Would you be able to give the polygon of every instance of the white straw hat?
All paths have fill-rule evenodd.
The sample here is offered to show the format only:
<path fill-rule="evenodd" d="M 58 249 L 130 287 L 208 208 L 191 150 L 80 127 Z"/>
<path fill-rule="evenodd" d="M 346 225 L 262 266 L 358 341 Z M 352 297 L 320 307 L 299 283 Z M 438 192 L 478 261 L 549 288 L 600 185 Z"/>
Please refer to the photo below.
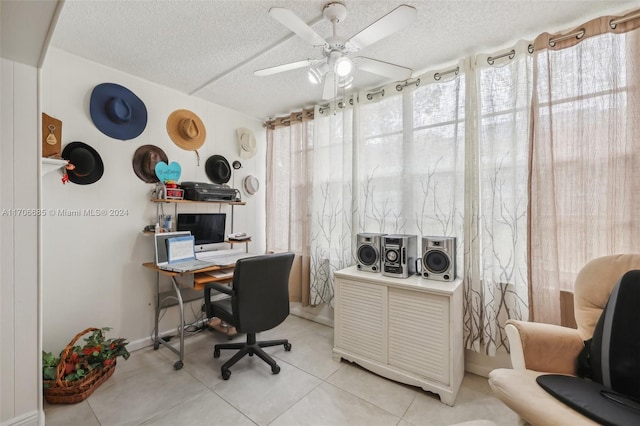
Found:
<path fill-rule="evenodd" d="M 241 158 L 251 158 L 255 156 L 256 152 L 256 142 L 255 137 L 252 131 L 246 128 L 240 128 L 236 129 L 238 145 L 239 145 L 240 155 Z"/>
<path fill-rule="evenodd" d="M 259 189 L 259 181 L 256 177 L 252 175 L 249 175 L 244 178 L 243 182 L 243 186 L 245 191 L 248 195 L 254 195 Z"/>

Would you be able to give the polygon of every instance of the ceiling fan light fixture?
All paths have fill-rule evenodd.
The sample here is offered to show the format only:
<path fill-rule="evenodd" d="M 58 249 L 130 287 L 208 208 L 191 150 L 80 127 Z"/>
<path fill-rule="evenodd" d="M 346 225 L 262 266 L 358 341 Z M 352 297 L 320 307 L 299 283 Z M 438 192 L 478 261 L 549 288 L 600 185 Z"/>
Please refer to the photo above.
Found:
<path fill-rule="evenodd" d="M 309 81 L 314 84 L 320 84 L 324 76 L 329 70 L 329 66 L 325 62 L 318 65 L 309 69 L 308 76 Z"/>
<path fill-rule="evenodd" d="M 335 61 L 334 68 L 335 73 L 340 77 L 346 77 L 352 72 L 353 68 L 353 62 L 347 56 L 342 56 Z"/>

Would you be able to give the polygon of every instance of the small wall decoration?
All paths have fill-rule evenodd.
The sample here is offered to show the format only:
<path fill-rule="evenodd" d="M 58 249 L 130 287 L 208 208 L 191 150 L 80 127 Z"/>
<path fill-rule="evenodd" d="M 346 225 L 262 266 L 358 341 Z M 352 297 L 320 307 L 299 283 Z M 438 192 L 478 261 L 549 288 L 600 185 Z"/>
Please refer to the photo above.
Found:
<path fill-rule="evenodd" d="M 176 162 L 172 162 L 168 164 L 163 161 L 159 161 L 155 166 L 155 173 L 160 182 L 163 183 L 167 181 L 171 181 L 178 182 L 180 178 L 181 174 L 181 168 L 180 164 Z"/>
<path fill-rule="evenodd" d="M 61 147 L 62 125 L 62 121 L 54 118 L 42 112 L 42 156 L 45 158 L 60 158 L 62 150 Z"/>

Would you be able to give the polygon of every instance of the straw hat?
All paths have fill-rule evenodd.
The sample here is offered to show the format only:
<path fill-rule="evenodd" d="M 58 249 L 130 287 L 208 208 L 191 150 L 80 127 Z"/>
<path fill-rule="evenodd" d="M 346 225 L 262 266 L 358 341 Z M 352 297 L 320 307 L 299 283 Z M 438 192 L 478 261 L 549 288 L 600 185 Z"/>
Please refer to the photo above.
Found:
<path fill-rule="evenodd" d="M 164 163 L 168 163 L 168 158 L 165 152 L 159 147 L 152 145 L 142 145 L 135 152 L 132 160 L 132 164 L 135 174 L 143 181 L 147 183 L 151 183 L 160 182 L 155 172 L 155 167 L 158 162 L 163 161 Z"/>
<path fill-rule="evenodd" d="M 98 85 L 93 89 L 90 100 L 90 114 L 93 122 L 98 129 L 106 135 L 115 139 L 124 140 L 132 139 L 140 135 L 145 129 L 147 122 L 147 110 L 143 101 L 127 88 L 113 83 L 104 83 Z"/>
<path fill-rule="evenodd" d="M 206 129 L 201 119 L 194 113 L 188 110 L 181 109 L 175 111 L 170 114 L 167 120 L 167 131 L 172 141 L 179 147 L 185 150 L 191 151 L 195 151 L 201 147 L 204 143 L 206 138 Z"/>
<path fill-rule="evenodd" d="M 86 185 L 94 183 L 102 177 L 104 170 L 104 166 L 101 158 L 98 152 L 93 148 L 85 143 L 76 141 L 70 143 L 65 146 L 62 152 L 62 158 L 68 161 L 75 168 L 67 170 L 68 177 L 71 182 L 82 185 Z"/>
<path fill-rule="evenodd" d="M 252 131 L 246 128 L 238 128 L 236 131 L 237 135 L 237 139 L 240 151 L 240 158 L 251 158 L 255 156 L 256 152 L 256 142 L 255 137 Z"/>
<path fill-rule="evenodd" d="M 247 175 L 243 180 L 243 185 L 244 189 L 248 196 L 249 195 L 254 195 L 259 189 L 259 181 L 256 177 L 252 175 Z"/>

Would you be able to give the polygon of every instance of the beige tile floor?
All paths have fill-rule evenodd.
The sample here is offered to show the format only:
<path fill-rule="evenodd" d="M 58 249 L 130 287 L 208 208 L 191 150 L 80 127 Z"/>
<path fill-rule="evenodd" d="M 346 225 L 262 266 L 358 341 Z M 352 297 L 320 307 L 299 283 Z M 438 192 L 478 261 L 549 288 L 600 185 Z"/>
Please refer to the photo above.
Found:
<path fill-rule="evenodd" d="M 279 375 L 273 375 L 268 365 L 255 356 L 244 358 L 231 368 L 231 378 L 225 382 L 220 376 L 220 367 L 233 352 L 223 350 L 219 359 L 212 358 L 213 344 L 230 341 L 226 336 L 208 330 L 187 338 L 184 368 L 177 371 L 171 368 L 178 357 L 165 347 L 155 351 L 150 347 L 133 352 L 128 361 L 119 360 L 114 375 L 83 402 L 71 405 L 44 405 L 46 426 L 169 425 L 173 426 L 204 425 L 311 425 L 326 426 L 338 425 L 359 426 L 390 425 L 399 426 L 448 425 L 471 420 L 489 419 L 499 425 L 517 425 L 517 416 L 493 396 L 485 378 L 467 373 L 453 408 L 441 403 L 437 396 L 417 388 L 400 384 L 378 376 L 348 362 L 334 360 L 332 356 L 333 329 L 292 315 L 277 328 L 260 334 L 258 339 L 288 338 L 292 344 L 292 352 L 285 352 L 282 347 L 267 348 L 281 367 Z M 245 338 L 239 335 L 233 341 Z"/>

